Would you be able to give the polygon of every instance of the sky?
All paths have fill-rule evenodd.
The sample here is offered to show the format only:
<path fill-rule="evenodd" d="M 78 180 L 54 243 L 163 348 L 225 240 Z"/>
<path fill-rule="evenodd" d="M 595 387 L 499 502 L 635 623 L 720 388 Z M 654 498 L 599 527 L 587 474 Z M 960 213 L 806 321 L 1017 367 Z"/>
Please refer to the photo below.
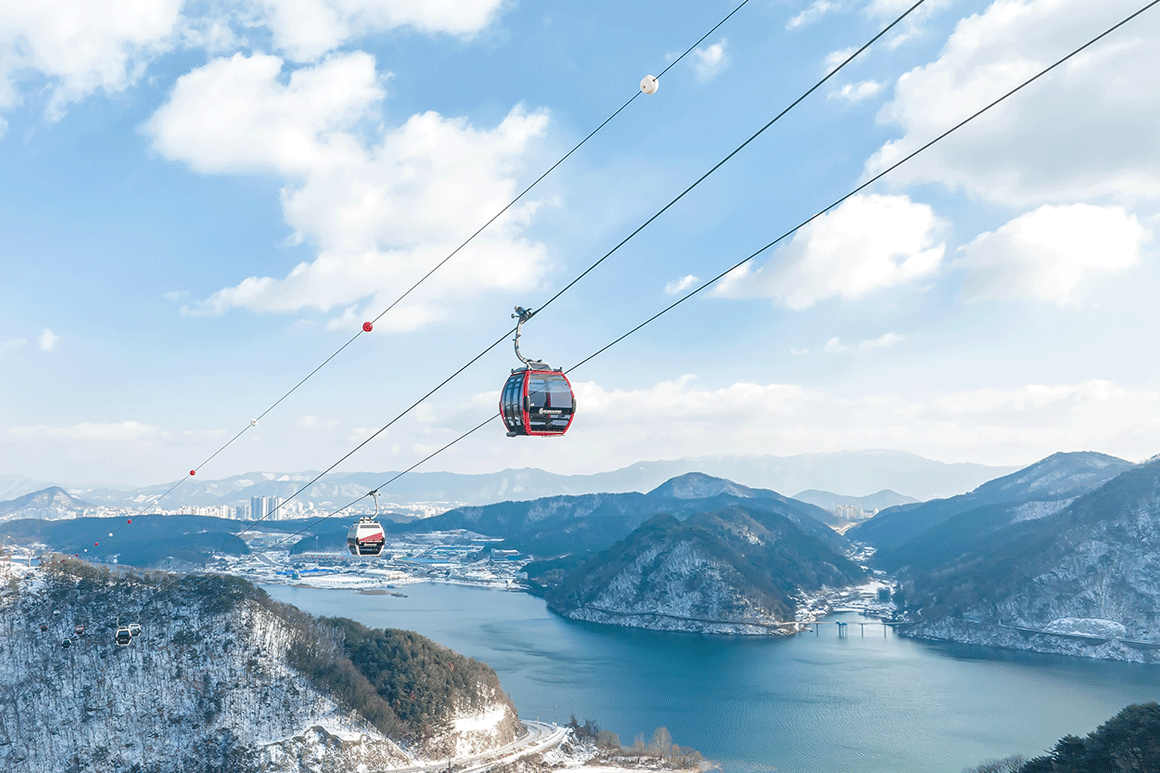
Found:
<path fill-rule="evenodd" d="M 0 473 L 75 485 L 160 483 L 189 474 L 219 478 L 254 470 L 321 470 L 336 462 L 511 329 L 513 306 L 539 308 L 903 11 L 901 0 L 751 0 L 662 76 L 657 94 L 641 95 L 415 291 L 271 411 L 271 406 L 517 195 L 737 6 L 739 0 L 60 0 L 48 4 L 0 0 Z M 507 438 L 496 420 L 420 468 L 474 473 L 524 467 L 588 474 L 646 460 L 725 454 L 779 454 L 891 448 L 953 463 L 1026 464 L 1057 451 L 1096 450 L 1136 461 L 1160 453 L 1160 275 L 1156 236 L 1160 213 L 1160 9 L 1154 9 L 627 339 L 571 372 L 579 409 L 566 438 Z M 900 158 L 1143 5 L 1143 0 L 930 0 L 524 325 L 523 353 L 570 368 L 681 296 L 798 225 Z M 396 470 L 411 466 L 491 415 L 516 355 L 504 341 L 343 462 L 338 470 Z"/>

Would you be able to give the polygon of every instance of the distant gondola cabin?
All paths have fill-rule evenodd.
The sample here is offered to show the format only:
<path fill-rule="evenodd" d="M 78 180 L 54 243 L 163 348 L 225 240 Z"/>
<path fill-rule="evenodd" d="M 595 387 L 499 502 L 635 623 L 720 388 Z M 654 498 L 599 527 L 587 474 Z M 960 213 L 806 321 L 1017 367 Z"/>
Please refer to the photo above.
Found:
<path fill-rule="evenodd" d="M 359 556 L 377 556 L 381 554 L 385 543 L 385 533 L 382 526 L 374 518 L 364 517 L 349 528 L 347 540 L 348 548 L 352 555 Z"/>

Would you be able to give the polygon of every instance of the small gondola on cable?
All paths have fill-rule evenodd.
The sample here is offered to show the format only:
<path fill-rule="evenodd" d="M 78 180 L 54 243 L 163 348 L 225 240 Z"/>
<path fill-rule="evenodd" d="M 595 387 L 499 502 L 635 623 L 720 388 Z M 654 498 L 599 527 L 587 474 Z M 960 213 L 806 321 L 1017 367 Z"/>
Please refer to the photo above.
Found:
<path fill-rule="evenodd" d="M 562 370 L 554 369 L 545 362 L 527 359 L 520 353 L 519 342 L 523 324 L 534 316 L 535 312 L 516 306 L 513 317 L 518 319 L 514 341 L 516 356 L 525 366 L 513 370 L 501 393 L 499 408 L 509 437 L 524 436 L 560 436 L 566 434 L 574 416 L 575 400 L 570 383 Z"/>
<path fill-rule="evenodd" d="M 78 637 L 83 636 L 85 632 L 85 626 L 77 624 L 74 629 L 74 635 Z"/>
<path fill-rule="evenodd" d="M 118 646 L 128 646 L 131 642 L 133 637 L 129 625 L 122 625 L 118 616 L 114 640 Z"/>
<path fill-rule="evenodd" d="M 377 489 L 369 493 L 375 498 L 375 517 L 364 516 L 356 523 L 351 526 L 348 532 L 347 539 L 348 548 L 352 555 L 359 556 L 379 556 L 382 552 L 385 542 L 385 531 L 377 519 L 379 510 L 377 496 Z"/>

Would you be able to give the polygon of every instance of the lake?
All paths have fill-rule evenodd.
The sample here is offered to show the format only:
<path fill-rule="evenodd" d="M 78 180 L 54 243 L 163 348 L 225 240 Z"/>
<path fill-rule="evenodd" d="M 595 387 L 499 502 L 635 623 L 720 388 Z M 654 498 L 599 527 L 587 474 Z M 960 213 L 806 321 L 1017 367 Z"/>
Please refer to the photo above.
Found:
<path fill-rule="evenodd" d="M 352 591 L 266 586 L 271 596 L 316 615 L 349 617 L 369 626 L 410 629 L 492 666 L 523 718 L 566 721 L 572 713 L 618 734 L 625 745 L 663 725 L 669 729 L 676 743 L 697 749 L 731 773 L 781 772 L 892 773 L 957 773 L 984 760 L 1013 754 L 1038 755 L 1067 733 L 1085 735 L 1129 703 L 1160 700 L 1160 667 L 911 641 L 868 622 L 862 637 L 855 613 L 832 617 L 849 621 L 847 638 L 839 638 L 836 626 L 822 626 L 819 634 L 764 639 L 646 631 L 569 621 L 548 611 L 543 600 L 523 593 L 447 584 L 425 583 L 398 587 L 406 597 L 360 595 Z"/>

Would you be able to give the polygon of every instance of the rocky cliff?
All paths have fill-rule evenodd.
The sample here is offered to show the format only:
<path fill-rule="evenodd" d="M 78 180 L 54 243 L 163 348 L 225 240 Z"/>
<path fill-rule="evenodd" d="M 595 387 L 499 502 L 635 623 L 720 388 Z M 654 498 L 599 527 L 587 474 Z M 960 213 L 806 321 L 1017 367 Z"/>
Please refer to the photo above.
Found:
<path fill-rule="evenodd" d="M 275 602 L 243 580 L 213 576 L 115 576 L 78 562 L 60 561 L 36 570 L 2 563 L 3 594 L 0 598 L 0 771 L 43 773 L 50 771 L 292 773 L 384 770 L 493 749 L 513 741 L 522 726 L 491 669 L 409 632 L 371 631 L 349 621 L 320 620 Z M 140 622 L 143 632 L 126 647 L 113 643 L 117 621 Z"/>

